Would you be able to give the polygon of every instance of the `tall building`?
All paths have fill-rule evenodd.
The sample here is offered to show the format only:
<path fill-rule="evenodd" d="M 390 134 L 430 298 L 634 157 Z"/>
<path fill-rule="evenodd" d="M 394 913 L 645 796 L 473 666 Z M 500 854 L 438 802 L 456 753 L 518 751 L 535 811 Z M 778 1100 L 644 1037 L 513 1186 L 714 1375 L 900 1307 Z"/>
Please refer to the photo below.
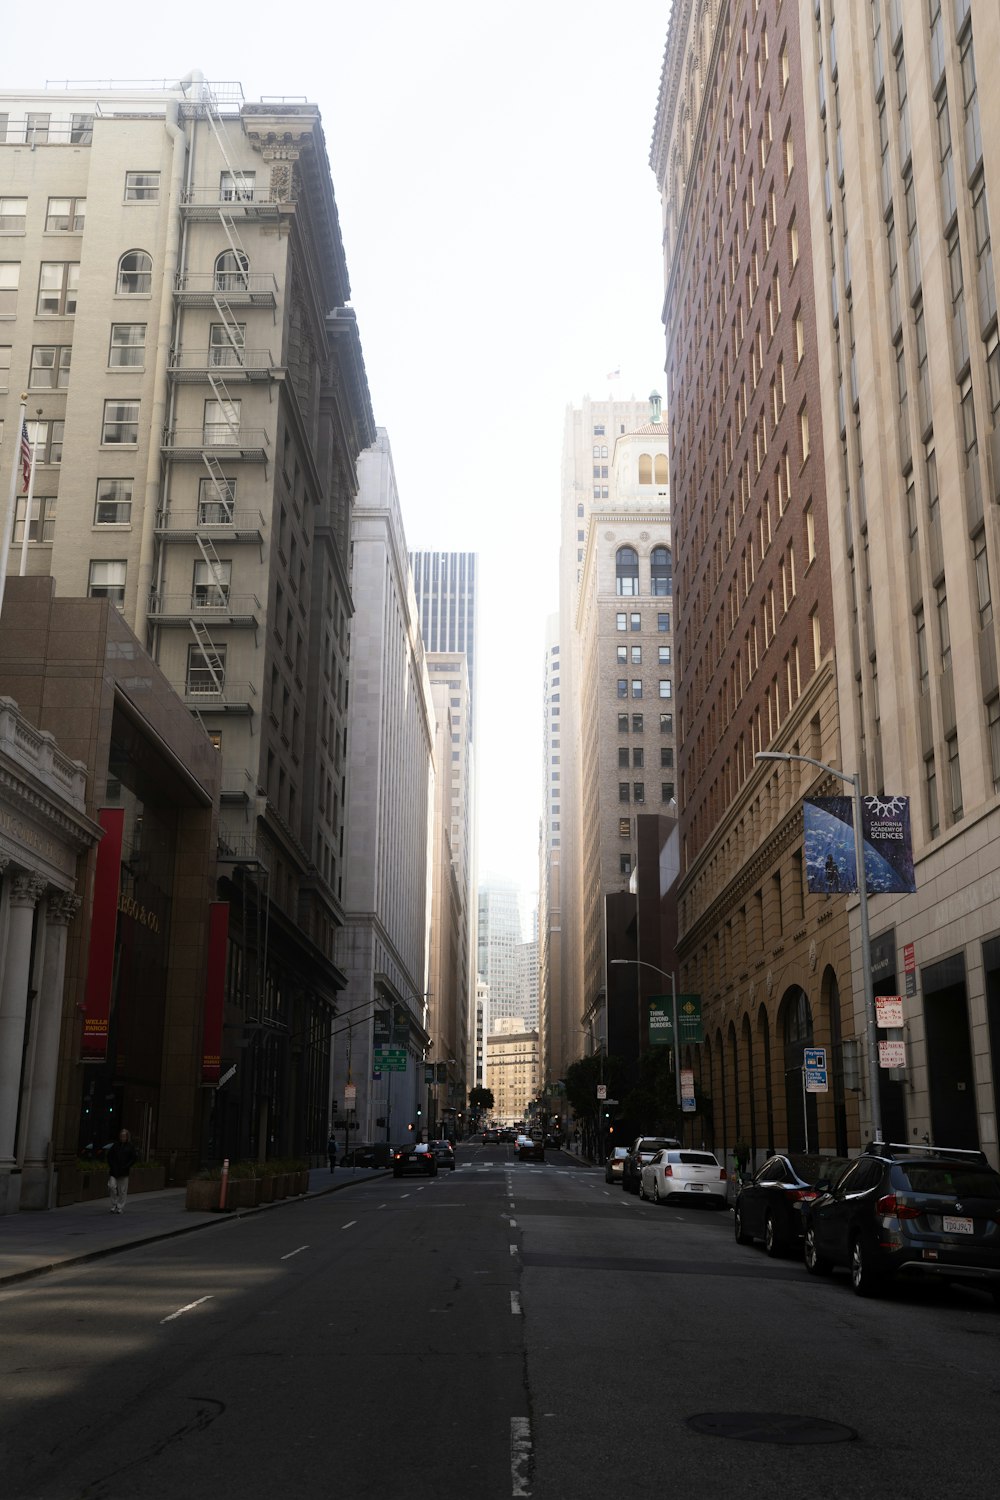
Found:
<path fill-rule="evenodd" d="M 475 660 L 478 608 L 477 585 L 478 557 L 477 553 L 414 551 L 410 556 L 423 638 L 428 652 L 446 654 L 462 653 L 466 656 L 470 694 L 468 738 L 473 739 L 476 690 Z"/>
<path fill-rule="evenodd" d="M 347 745 L 344 898 L 345 917 L 336 955 L 348 983 L 339 1001 L 332 1092 L 335 1115 L 363 1141 L 400 1141 L 422 1098 L 424 1057 L 428 1042 L 429 938 L 431 903 L 430 851 L 436 780 L 434 769 L 435 715 L 412 587 L 402 518 L 388 434 L 380 427 L 374 444 L 359 456 L 359 489 L 351 523 L 353 617 L 351 633 L 351 712 Z M 406 1056 L 405 1072 L 373 1068 L 375 1040 L 393 1032 Z"/>
<path fill-rule="evenodd" d="M 550 993 L 550 1027 L 553 1043 L 545 1064 L 552 1070 L 545 1081 L 549 1085 L 564 1077 L 568 1065 L 584 1054 L 589 1042 L 582 1028 L 585 925 L 582 914 L 583 837 L 581 791 L 580 648 L 577 630 L 578 595 L 583 572 L 588 521 L 593 509 L 610 500 L 613 445 L 618 436 L 641 425 L 649 416 L 647 400 L 595 401 L 585 396 L 579 406 L 567 406 L 564 422 L 561 468 L 558 638 L 561 682 L 559 702 L 550 703 L 547 714 L 552 735 L 560 738 L 561 838 L 560 886 L 561 916 L 559 994 Z"/>
<path fill-rule="evenodd" d="M 543 809 L 539 833 L 538 969 L 541 1072 L 543 1083 L 550 1087 L 561 1078 L 559 1067 L 568 1055 L 562 1002 L 562 742 L 560 712 L 562 703 L 561 658 L 558 615 L 549 616 L 546 625 L 543 670 L 543 756 L 542 785 Z"/>
<path fill-rule="evenodd" d="M 519 889 L 513 881 L 492 876 L 480 884 L 478 895 L 477 969 L 488 987 L 487 1033 L 494 1032 L 500 1019 L 523 1015 L 523 1005 L 519 983 L 518 950 L 523 941 L 523 932 Z"/>
<path fill-rule="evenodd" d="M 800 10 L 805 133 L 782 170 L 807 184 L 816 287 L 816 356 L 822 423 L 812 442 L 832 500 L 815 548 L 830 555 L 843 767 L 861 773 L 865 793 L 909 799 L 916 892 L 870 898 L 871 954 L 876 993 L 903 994 L 904 1071 L 879 1074 L 883 1129 L 891 1139 L 924 1138 L 986 1150 L 997 1164 L 1000 1073 L 1000 673 L 1000 640 L 994 596 L 1000 574 L 1000 347 L 991 224 L 1000 212 L 1000 99 L 987 80 L 1000 46 L 1000 12 L 991 0 L 927 0 L 924 4 L 824 2 Z M 762 794 L 783 818 L 793 806 L 796 785 L 783 767 L 769 771 Z M 855 1025 L 862 1027 L 862 941 L 855 911 L 851 930 Z"/>
<path fill-rule="evenodd" d="M 516 946 L 515 957 L 517 980 L 517 989 L 522 998 L 523 1018 L 529 1027 L 537 1030 L 539 1026 L 539 983 L 538 960 L 539 944 L 536 936 Z"/>
<path fill-rule="evenodd" d="M 701 1134 L 721 1147 L 743 1138 L 752 1150 L 805 1143 L 842 1151 L 858 1140 L 853 1061 L 854 1010 L 846 902 L 807 893 L 799 791 L 839 793 L 841 784 L 794 761 L 780 774 L 754 757 L 764 749 L 840 764 L 840 716 L 834 650 L 834 607 L 827 536 L 828 487 L 823 455 L 830 438 L 816 338 L 817 300 L 828 297 L 827 283 L 813 277 L 814 233 L 810 214 L 822 185 L 806 171 L 803 77 L 811 68 L 799 26 L 811 8 L 768 0 L 738 0 L 727 7 L 700 0 L 677 0 L 671 14 L 650 159 L 662 197 L 667 388 L 678 611 L 679 989 L 701 994 L 706 1040 L 694 1062 L 704 1106 Z M 806 1046 L 827 1046 L 831 1091 L 809 1095 L 804 1118 L 801 1067 Z"/>
<path fill-rule="evenodd" d="M 593 504 L 587 523 L 583 568 L 577 600 L 576 635 L 579 643 L 580 861 L 583 930 L 582 1023 L 590 1034 L 607 1042 L 610 1032 L 605 1012 L 619 986 L 612 986 L 607 961 L 612 947 L 621 954 L 611 934 L 636 907 L 629 893 L 638 850 L 638 816 L 648 810 L 672 812 L 675 800 L 674 641 L 672 552 L 668 471 L 668 433 L 655 392 L 641 422 L 617 436 L 613 442 L 609 497 Z M 606 899 L 619 895 L 612 915 Z M 625 1003 L 630 984 L 619 998 Z"/>
<path fill-rule="evenodd" d="M 343 924 L 343 836 L 350 586 L 349 531 L 358 453 L 375 439 L 375 431 L 321 121 L 315 104 L 247 104 L 237 85 L 214 90 L 196 75 L 176 89 L 10 92 L 1 97 L 0 179 L 6 246 L 0 288 L 6 394 L 0 397 L 5 435 L 17 442 L 18 391 L 25 390 L 36 459 L 32 514 L 19 504 L 9 568 L 16 571 L 27 525 L 27 571 L 53 577 L 58 595 L 111 599 L 223 758 L 217 895 L 230 904 L 220 1140 L 224 1154 L 244 1157 L 321 1148 L 329 1100 L 309 1069 L 345 978 L 334 962 L 336 936 Z"/>
<path fill-rule="evenodd" d="M 493 1117 L 506 1125 L 525 1120 L 529 1106 L 537 1097 L 540 1079 L 539 1033 L 520 1016 L 504 1016 L 491 1027 L 489 1039 L 489 1062 L 486 1085 L 492 1091 L 494 1098 Z"/>

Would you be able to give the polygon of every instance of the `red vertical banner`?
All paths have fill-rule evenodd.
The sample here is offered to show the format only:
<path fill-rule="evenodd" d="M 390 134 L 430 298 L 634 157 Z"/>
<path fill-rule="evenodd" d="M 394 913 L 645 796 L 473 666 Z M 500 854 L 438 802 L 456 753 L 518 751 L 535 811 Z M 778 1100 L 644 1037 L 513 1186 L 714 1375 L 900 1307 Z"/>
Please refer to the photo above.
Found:
<path fill-rule="evenodd" d="M 97 850 L 81 1053 L 81 1060 L 104 1062 L 107 1056 L 110 1010 L 111 1006 L 125 813 L 122 808 L 105 808 L 98 811 L 98 822 L 105 832 Z"/>
<path fill-rule="evenodd" d="M 202 1084 L 217 1084 L 220 1077 L 221 1054 L 229 917 L 229 902 L 212 902 L 209 906 L 209 933 L 203 1028 Z"/>

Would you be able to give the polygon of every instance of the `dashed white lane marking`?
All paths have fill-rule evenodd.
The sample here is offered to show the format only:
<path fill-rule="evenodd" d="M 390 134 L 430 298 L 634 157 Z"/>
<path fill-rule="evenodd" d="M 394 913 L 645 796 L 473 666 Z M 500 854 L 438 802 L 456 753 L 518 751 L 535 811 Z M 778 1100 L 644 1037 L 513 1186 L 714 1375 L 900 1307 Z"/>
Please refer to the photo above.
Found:
<path fill-rule="evenodd" d="M 521 1315 L 522 1311 L 520 1299 L 520 1294 L 516 1291 L 510 1291 L 510 1308 L 512 1315 Z"/>
<path fill-rule="evenodd" d="M 517 1226 L 517 1221 L 512 1217 L 509 1221 L 509 1225 L 511 1229 L 515 1229 Z"/>
<path fill-rule="evenodd" d="M 306 1245 L 303 1245 L 283 1256 L 279 1258 L 283 1260 L 291 1258 L 310 1246 Z"/>
<path fill-rule="evenodd" d="M 518 1252 L 518 1246 L 515 1244 L 510 1244 L 509 1249 L 511 1256 L 517 1256 Z"/>
<path fill-rule="evenodd" d="M 349 1221 L 340 1227 L 344 1229 L 354 1226 L 358 1221 Z"/>
<path fill-rule="evenodd" d="M 165 1318 L 161 1320 L 161 1324 L 174 1320 L 183 1314 L 212 1299 L 211 1295 L 207 1295 L 195 1301 L 180 1308 Z"/>
<path fill-rule="evenodd" d="M 377 1209 L 385 1209 L 387 1205 L 385 1204 L 387 1203 L 382 1203 L 378 1205 L 377 1204 Z"/>
<path fill-rule="evenodd" d="M 407 1198 L 411 1195 L 408 1193 L 404 1193 L 400 1195 L 401 1200 Z"/>
<path fill-rule="evenodd" d="M 511 1417 L 511 1465 L 512 1497 L 529 1497 L 531 1492 L 528 1486 L 528 1480 L 532 1451 L 532 1439 L 529 1419 L 525 1417 Z"/>

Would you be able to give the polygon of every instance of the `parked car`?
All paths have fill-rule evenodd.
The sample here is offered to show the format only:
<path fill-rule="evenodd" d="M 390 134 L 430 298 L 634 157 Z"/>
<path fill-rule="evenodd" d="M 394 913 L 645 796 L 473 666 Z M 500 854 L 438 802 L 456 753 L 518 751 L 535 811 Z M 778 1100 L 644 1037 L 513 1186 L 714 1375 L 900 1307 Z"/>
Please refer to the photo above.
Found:
<path fill-rule="evenodd" d="M 755 1240 L 761 1240 L 768 1255 L 777 1256 L 800 1245 L 803 1238 L 803 1208 L 834 1185 L 849 1164 L 846 1158 L 818 1154 L 780 1153 L 768 1158 L 754 1175 L 739 1188 L 734 1211 L 734 1231 L 737 1244 L 748 1244 Z"/>
<path fill-rule="evenodd" d="M 456 1163 L 455 1154 L 451 1141 L 443 1139 L 429 1141 L 429 1148 L 435 1159 L 439 1169 L 447 1169 L 454 1171 Z"/>
<path fill-rule="evenodd" d="M 624 1161 L 628 1154 L 628 1148 L 621 1146 L 617 1146 L 612 1148 L 605 1166 L 605 1181 L 612 1184 L 621 1181 Z"/>
<path fill-rule="evenodd" d="M 725 1207 L 727 1179 L 726 1170 L 712 1152 L 683 1149 L 665 1149 L 658 1152 L 641 1168 L 638 1192 L 641 1199 L 650 1199 L 656 1203 L 665 1203 L 676 1197 L 699 1197 L 719 1208 Z"/>
<path fill-rule="evenodd" d="M 544 1161 L 545 1147 L 543 1138 L 539 1135 L 533 1137 L 522 1133 L 516 1139 L 517 1154 L 519 1160 Z"/>
<path fill-rule="evenodd" d="M 418 1143 L 411 1146 L 395 1147 L 392 1163 L 394 1177 L 400 1177 L 408 1173 L 418 1173 L 422 1175 L 435 1176 L 438 1169 L 436 1157 L 427 1143 Z"/>
<path fill-rule="evenodd" d="M 853 1288 L 860 1297 L 877 1294 L 891 1276 L 904 1276 L 970 1283 L 989 1291 L 1000 1306 L 1000 1176 L 982 1152 L 918 1145 L 872 1143 L 829 1190 L 805 1208 L 804 1259 L 809 1272 L 822 1275 L 841 1265 L 849 1269 Z"/>
<path fill-rule="evenodd" d="M 638 1193 L 641 1168 L 649 1162 L 660 1150 L 670 1148 L 680 1148 L 681 1142 L 675 1138 L 656 1136 L 640 1136 L 633 1141 L 623 1161 L 621 1184 L 624 1191 Z"/>

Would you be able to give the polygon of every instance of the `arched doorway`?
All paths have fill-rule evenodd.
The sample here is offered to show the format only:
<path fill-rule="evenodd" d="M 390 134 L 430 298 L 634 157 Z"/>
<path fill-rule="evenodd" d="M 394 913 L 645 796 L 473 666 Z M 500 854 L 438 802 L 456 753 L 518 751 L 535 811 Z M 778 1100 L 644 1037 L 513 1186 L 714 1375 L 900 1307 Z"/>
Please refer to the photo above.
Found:
<path fill-rule="evenodd" d="M 806 1048 L 814 1045 L 812 1009 L 805 991 L 796 986 L 787 991 L 782 1002 L 780 1019 L 783 1042 L 785 1097 L 789 1149 L 801 1151 L 818 1149 L 818 1125 L 815 1095 L 803 1093 L 803 1059 Z"/>

